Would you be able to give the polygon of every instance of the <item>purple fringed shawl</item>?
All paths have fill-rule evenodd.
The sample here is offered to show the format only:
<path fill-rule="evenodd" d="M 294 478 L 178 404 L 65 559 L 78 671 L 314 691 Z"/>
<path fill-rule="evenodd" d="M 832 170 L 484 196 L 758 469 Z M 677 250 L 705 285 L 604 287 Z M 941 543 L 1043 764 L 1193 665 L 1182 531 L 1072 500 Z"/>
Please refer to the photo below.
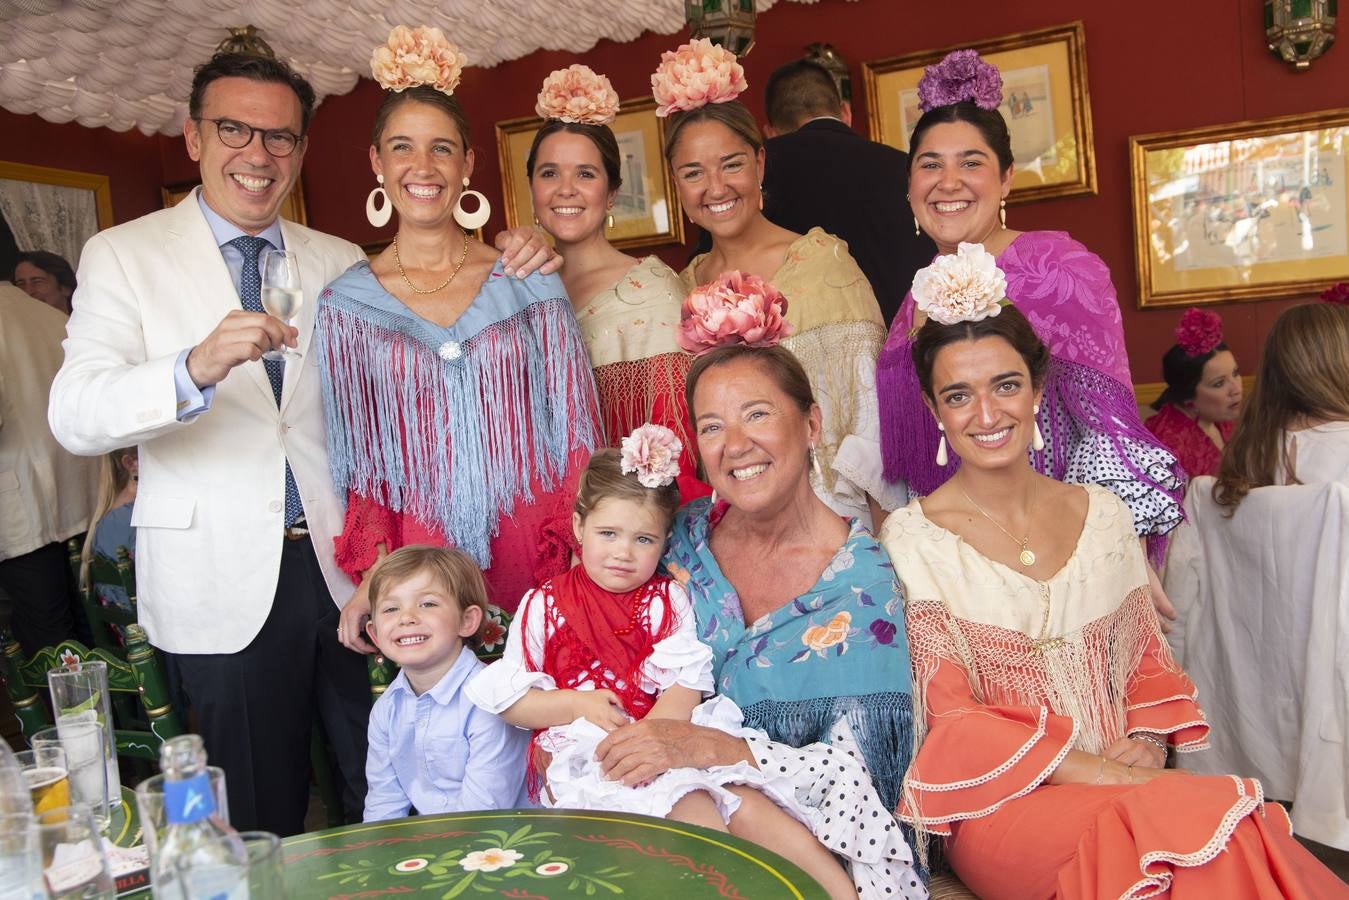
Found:
<path fill-rule="evenodd" d="M 1128 366 L 1121 316 L 1108 269 L 1101 259 L 1063 232 L 1024 232 L 997 259 L 1007 279 L 1007 294 L 1051 350 L 1052 359 L 1038 420 L 1048 446 L 1031 457 L 1036 470 L 1060 480 L 1071 480 L 1069 465 L 1075 451 L 1086 439 L 1110 447 L 1136 484 L 1107 484 L 1131 506 L 1140 535 L 1162 534 L 1179 522 L 1184 473 L 1139 419 Z M 927 496 L 958 469 L 958 459 L 941 468 L 934 461 L 940 433 L 923 400 L 911 354 L 912 295 L 906 297 L 878 361 L 877 381 L 884 476 L 888 481 L 904 480 L 915 494 Z M 1139 497 L 1150 495 L 1161 510 L 1142 512 Z"/>

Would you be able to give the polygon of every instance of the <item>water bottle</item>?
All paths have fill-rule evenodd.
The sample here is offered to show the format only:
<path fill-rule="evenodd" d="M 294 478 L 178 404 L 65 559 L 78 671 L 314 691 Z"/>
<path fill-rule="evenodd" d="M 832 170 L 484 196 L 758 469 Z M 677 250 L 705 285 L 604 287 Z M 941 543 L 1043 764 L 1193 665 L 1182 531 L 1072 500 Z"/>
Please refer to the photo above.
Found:
<path fill-rule="evenodd" d="M 0 879 L 0 900 L 39 900 L 45 896 L 42 880 L 42 859 L 36 828 L 33 819 L 29 787 L 17 759 L 4 740 L 0 740 L 0 872 L 5 873 Z"/>
<path fill-rule="evenodd" d="M 228 852 L 227 845 L 213 839 L 236 833 L 217 815 L 217 806 L 207 767 L 207 756 L 201 737 L 189 734 L 169 739 L 162 744 L 160 754 L 167 828 L 160 842 L 158 856 L 151 879 L 154 897 L 166 900 L 180 900 L 187 895 L 178 879 L 189 876 L 194 867 L 217 874 L 237 871 L 237 877 L 208 892 L 194 891 L 194 895 L 233 900 L 243 900 L 248 896 L 246 874 L 239 866 L 236 856 Z"/>

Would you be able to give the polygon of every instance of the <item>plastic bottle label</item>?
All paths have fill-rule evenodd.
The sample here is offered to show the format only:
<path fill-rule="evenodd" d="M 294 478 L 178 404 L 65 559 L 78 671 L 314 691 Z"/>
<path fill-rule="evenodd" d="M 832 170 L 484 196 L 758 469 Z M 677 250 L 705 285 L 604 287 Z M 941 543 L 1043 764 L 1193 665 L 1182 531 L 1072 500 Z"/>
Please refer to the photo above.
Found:
<path fill-rule="evenodd" d="M 164 798 L 166 818 L 169 824 L 183 824 L 197 822 L 215 813 L 217 806 L 211 786 L 209 773 L 204 771 L 188 779 L 164 782 Z"/>

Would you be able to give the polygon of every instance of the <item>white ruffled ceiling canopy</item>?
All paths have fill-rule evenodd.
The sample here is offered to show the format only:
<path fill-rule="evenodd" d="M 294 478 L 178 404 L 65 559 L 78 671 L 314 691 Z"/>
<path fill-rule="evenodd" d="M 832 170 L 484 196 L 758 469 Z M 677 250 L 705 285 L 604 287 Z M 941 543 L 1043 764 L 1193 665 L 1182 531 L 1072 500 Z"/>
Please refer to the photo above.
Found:
<path fill-rule="evenodd" d="M 0 0 L 0 106 L 17 114 L 37 114 L 47 120 L 124 131 L 134 127 L 145 133 L 180 134 L 194 67 L 206 60 L 232 27 L 254 24 L 276 53 L 308 78 L 320 97 L 352 91 L 360 75 L 368 75 L 371 52 L 395 25 L 435 25 L 462 48 L 472 66 L 490 66 L 544 49 L 583 52 L 600 40 L 631 41 L 645 31 L 669 35 L 684 26 L 683 0 L 305 0 Z M 761 13 L 777 0 L 755 0 Z"/>

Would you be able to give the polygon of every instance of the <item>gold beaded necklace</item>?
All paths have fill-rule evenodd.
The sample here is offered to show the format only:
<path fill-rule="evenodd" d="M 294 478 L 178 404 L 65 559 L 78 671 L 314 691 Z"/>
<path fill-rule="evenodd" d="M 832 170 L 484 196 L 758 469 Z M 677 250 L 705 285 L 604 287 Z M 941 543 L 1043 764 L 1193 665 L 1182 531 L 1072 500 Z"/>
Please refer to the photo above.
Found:
<path fill-rule="evenodd" d="M 392 250 L 398 272 L 407 287 L 415 293 L 423 295 L 435 293 L 449 286 L 459 273 L 465 263 L 468 251 L 469 244 L 472 239 L 469 234 L 465 231 L 462 251 L 456 266 L 445 281 L 436 287 L 429 289 L 420 289 L 411 282 L 401 262 L 399 255 L 397 237 L 392 242 Z"/>

